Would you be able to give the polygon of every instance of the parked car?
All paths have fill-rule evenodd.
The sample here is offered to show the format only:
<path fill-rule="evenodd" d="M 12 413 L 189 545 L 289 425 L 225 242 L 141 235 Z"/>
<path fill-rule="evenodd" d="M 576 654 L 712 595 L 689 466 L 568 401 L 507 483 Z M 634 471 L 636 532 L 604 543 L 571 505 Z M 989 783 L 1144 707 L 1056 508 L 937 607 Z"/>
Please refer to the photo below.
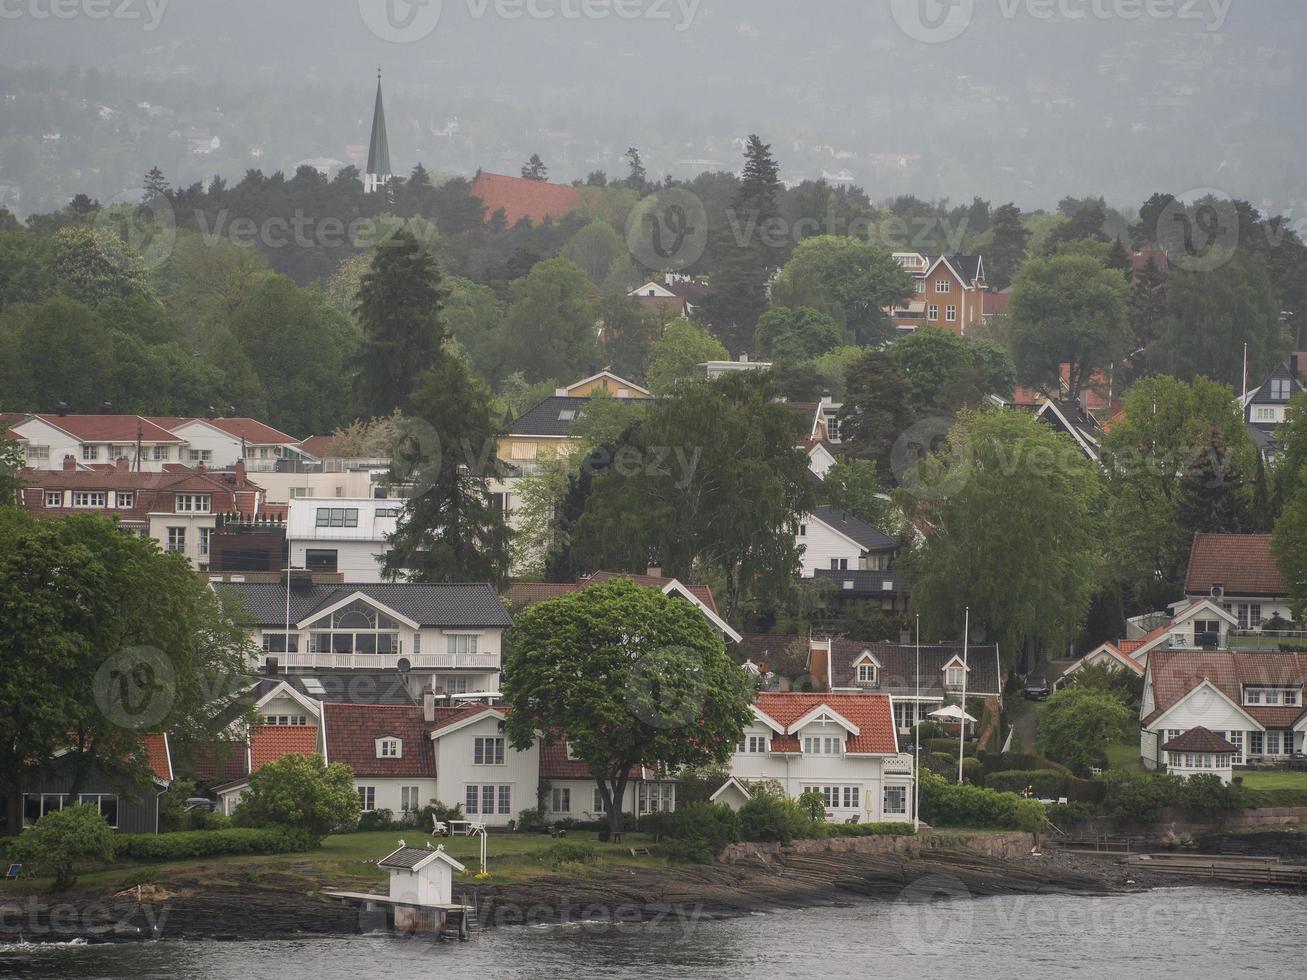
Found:
<path fill-rule="evenodd" d="M 183 811 L 188 813 L 193 812 L 216 812 L 218 805 L 217 801 L 201 797 L 195 797 L 186 799 L 183 805 Z"/>
<path fill-rule="evenodd" d="M 1024 689 L 1024 695 L 1025 699 L 1035 701 L 1041 701 L 1047 699 L 1051 693 L 1051 689 L 1046 679 L 1041 677 L 1033 677 L 1027 679 Z"/>

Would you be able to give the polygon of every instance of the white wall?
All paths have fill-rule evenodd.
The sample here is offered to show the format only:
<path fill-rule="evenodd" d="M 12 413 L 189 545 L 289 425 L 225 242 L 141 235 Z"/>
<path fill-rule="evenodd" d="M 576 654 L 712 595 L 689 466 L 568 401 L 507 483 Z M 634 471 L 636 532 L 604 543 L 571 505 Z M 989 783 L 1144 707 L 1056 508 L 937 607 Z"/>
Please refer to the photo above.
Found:
<path fill-rule="evenodd" d="M 306 551 L 313 550 L 336 551 L 336 570 L 343 574 L 345 582 L 362 583 L 379 583 L 383 581 L 382 571 L 385 551 L 384 541 L 345 541 L 326 539 L 317 540 L 300 539 L 288 541 L 291 567 L 306 568 Z"/>
<path fill-rule="evenodd" d="M 354 780 L 355 788 L 371 786 L 375 791 L 374 810 L 389 809 L 394 815 L 399 820 L 403 811 L 401 787 L 419 787 L 419 807 L 424 806 L 437 797 L 435 779 L 410 776 L 399 777 L 383 776 L 356 776 Z"/>
<path fill-rule="evenodd" d="M 313 498 L 362 498 L 371 496 L 374 483 L 368 471 L 352 471 L 341 473 L 298 473 L 260 472 L 251 480 L 265 489 L 267 503 L 288 503 L 290 499 L 290 488 L 299 488 L 309 490 Z"/>
<path fill-rule="evenodd" d="M 806 578 L 814 577 L 816 569 L 831 569 L 831 559 L 845 559 L 848 563 L 848 570 L 857 570 L 862 552 L 861 547 L 833 530 L 810 515 L 804 515 L 800 523 L 804 531 L 796 540 L 801 553 L 801 575 Z"/>
<path fill-rule="evenodd" d="M 81 442 L 42 420 L 34 418 L 11 427 L 27 445 L 49 448 L 48 458 L 38 459 L 29 456 L 26 465 L 40 469 L 62 470 L 64 456 L 72 455 L 79 464 L 83 463 Z M 170 444 L 168 460 L 154 460 L 153 455 L 153 443 L 144 442 L 140 470 L 146 472 L 160 472 L 166 462 L 184 462 L 184 458 L 179 458 L 179 446 Z M 115 443 L 118 449 L 111 453 L 109 444 L 99 444 L 97 459 L 86 463 L 112 463 L 117 456 L 124 456 L 133 460 L 136 452 L 135 441 L 128 443 Z"/>
<path fill-rule="evenodd" d="M 168 545 L 168 528 L 181 527 L 186 529 L 184 554 L 196 569 L 208 565 L 210 558 L 209 554 L 201 554 L 200 528 L 213 529 L 216 525 L 216 518 L 215 514 L 159 513 L 150 513 L 149 518 L 149 535 L 158 543 L 161 550 L 166 550 Z M 166 495 L 163 499 L 172 499 Z"/>
<path fill-rule="evenodd" d="M 462 728 L 435 739 L 437 797 L 447 806 L 462 804 L 468 818 L 479 820 L 490 826 L 504 826 L 522 811 L 536 807 L 539 782 L 539 756 L 538 743 L 524 752 L 516 752 L 506 745 L 504 765 L 474 765 L 474 738 L 502 736 L 497 720 L 488 716 Z M 466 793 L 468 785 L 507 785 L 511 787 L 510 812 L 489 814 L 468 812 Z"/>

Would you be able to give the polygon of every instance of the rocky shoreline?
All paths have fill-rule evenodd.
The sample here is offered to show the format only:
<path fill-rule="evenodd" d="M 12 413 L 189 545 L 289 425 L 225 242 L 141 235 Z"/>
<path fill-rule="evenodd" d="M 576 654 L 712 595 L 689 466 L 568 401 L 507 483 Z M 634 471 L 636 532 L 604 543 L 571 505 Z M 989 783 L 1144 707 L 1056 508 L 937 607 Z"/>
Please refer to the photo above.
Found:
<path fill-rule="evenodd" d="M 708 866 L 607 868 L 588 877 L 545 876 L 521 883 L 468 886 L 464 893 L 476 903 L 483 928 L 587 920 L 623 922 L 727 917 L 789 909 L 852 904 L 864 900 L 922 901 L 1030 894 L 1106 895 L 1158 886 L 1176 887 L 1177 880 L 1147 877 L 1111 858 L 1060 853 L 999 858 L 959 849 L 912 855 L 889 853 L 780 853 L 770 857 Z M 377 928 L 376 918 L 320 894 L 333 883 L 320 880 L 311 864 L 286 873 L 261 873 L 255 868 L 221 882 L 178 879 L 107 895 L 83 892 L 0 901 L 0 942 L 84 940 L 90 942 L 281 939 L 308 936 L 360 934 Z"/>

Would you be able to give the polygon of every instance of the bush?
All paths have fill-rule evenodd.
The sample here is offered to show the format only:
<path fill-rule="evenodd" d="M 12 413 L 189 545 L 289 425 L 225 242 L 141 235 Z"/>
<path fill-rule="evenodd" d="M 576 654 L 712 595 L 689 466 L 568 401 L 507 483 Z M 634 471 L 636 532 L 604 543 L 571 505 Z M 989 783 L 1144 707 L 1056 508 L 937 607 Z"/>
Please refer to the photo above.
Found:
<path fill-rule="evenodd" d="M 1187 778 L 1181 792 L 1181 805 L 1194 812 L 1208 816 L 1213 816 L 1241 809 L 1247 806 L 1247 791 L 1242 784 L 1225 784 L 1216 774 L 1200 774 Z"/>
<path fill-rule="evenodd" d="M 671 840 L 660 847 L 660 853 L 669 860 L 674 862 L 700 864 L 709 864 L 715 862 L 718 852 L 704 837 L 696 835 L 686 838 Z"/>
<path fill-rule="evenodd" d="M 1105 787 L 1103 808 L 1108 815 L 1122 821 L 1140 823 L 1151 823 L 1157 819 L 1160 807 L 1174 804 L 1180 799 L 1182 778 L 1173 775 L 1154 773 L 1139 773 L 1120 770 L 1109 770 L 1101 777 Z"/>
<path fill-rule="evenodd" d="M 1056 799 L 1066 795 L 1066 778 L 1059 773 L 1052 770 L 1030 770 L 1024 771 L 994 772 L 987 775 L 984 781 L 985 787 L 1000 792 L 1008 792 L 1048 799 Z"/>
<path fill-rule="evenodd" d="M 828 836 L 841 837 L 900 836 L 911 836 L 916 833 L 911 823 L 862 823 L 860 824 L 828 824 L 825 829 Z"/>
<path fill-rule="evenodd" d="M 797 838 L 820 836 L 823 825 L 816 824 L 799 805 L 796 801 L 767 793 L 758 793 L 739 810 L 738 817 L 741 836 L 745 841 L 790 843 Z"/>
<path fill-rule="evenodd" d="M 730 777 L 730 770 L 725 767 L 699 767 L 682 770 L 678 775 L 676 797 L 678 805 L 687 805 L 700 802 L 709 802 L 711 795 L 724 785 Z"/>
<path fill-rule="evenodd" d="M 293 753 L 261 768 L 249 777 L 249 789 L 236 809 L 233 821 L 238 827 L 263 827 L 278 826 L 301 829 L 319 840 L 335 830 L 357 826 L 361 802 L 353 784 L 353 773 L 348 767 L 338 763 L 327 765 L 320 754 L 307 758 Z"/>
<path fill-rule="evenodd" d="M 980 758 L 964 757 L 963 762 L 963 781 L 975 785 L 980 785 L 984 784 L 983 767 Z"/>
<path fill-rule="evenodd" d="M 1046 808 L 1047 820 L 1064 831 L 1069 826 L 1086 823 L 1092 819 L 1095 813 L 1095 808 L 1083 802 L 1071 802 L 1063 805 L 1056 805 Z"/>
<path fill-rule="evenodd" d="M 587 864 L 594 863 L 597 858 L 597 852 L 595 846 L 584 842 L 563 840 L 551 845 L 539 852 L 538 856 L 541 861 L 556 869 L 566 864 Z"/>
<path fill-rule="evenodd" d="M 538 834 L 547 832 L 549 828 L 543 809 L 537 807 L 523 810 L 519 813 L 516 826 L 517 831 L 530 834 Z"/>
<path fill-rule="evenodd" d="M 647 815 L 641 818 L 640 827 L 642 831 L 654 833 L 656 840 L 665 838 L 672 841 L 685 841 L 698 840 L 711 851 L 713 859 L 727 845 L 743 839 L 740 816 L 724 804 L 695 803 L 676 811 Z"/>
<path fill-rule="evenodd" d="M 76 883 L 75 867 L 80 863 L 93 861 L 108 862 L 114 857 L 114 834 L 107 821 L 101 816 L 97 807 L 83 804 L 48 813 L 6 847 L 8 860 L 22 863 L 54 877 L 53 890 L 58 891 L 68 890 Z"/>
<path fill-rule="evenodd" d="M 917 732 L 916 736 L 909 736 L 910 743 L 915 745 L 915 738 L 919 737 L 923 745 L 935 739 L 942 739 L 946 737 L 946 730 L 942 724 L 932 721 L 923 721 L 916 726 Z"/>
<path fill-rule="evenodd" d="M 433 800 L 414 814 L 417 826 L 428 829 L 433 827 L 433 820 L 438 820 L 447 824 L 452 820 L 463 820 L 464 816 L 461 804 L 457 804 L 451 808 L 445 806 L 440 800 Z"/>
<path fill-rule="evenodd" d="M 1082 779 L 1072 776 L 1066 778 L 1068 800 L 1073 803 L 1082 803 L 1094 806 L 1102 804 L 1105 798 L 1107 786 L 1101 779 Z"/>
<path fill-rule="evenodd" d="M 396 821 L 390 809 L 383 808 L 361 813 L 357 823 L 357 832 L 368 832 L 405 829 L 409 825 L 402 821 Z"/>
<path fill-rule="evenodd" d="M 932 753 L 937 753 L 951 756 L 956 764 L 959 742 L 956 737 L 933 738 L 922 743 L 924 748 L 929 748 Z M 978 745 L 974 740 L 964 743 L 963 753 L 964 757 L 973 757 L 977 755 Z"/>
<path fill-rule="evenodd" d="M 798 805 L 811 820 L 824 822 L 826 813 L 826 799 L 823 793 L 810 790 L 801 794 L 797 801 Z"/>
<path fill-rule="evenodd" d="M 232 825 L 232 820 L 230 816 L 210 811 L 199 811 L 194 813 L 192 822 L 195 830 L 209 831 L 229 829 Z"/>
<path fill-rule="evenodd" d="M 1027 771 L 1047 769 L 1048 765 L 1044 759 L 1037 755 L 1026 753 L 989 753 L 984 756 L 982 763 L 986 773 L 1001 771 Z"/>
<path fill-rule="evenodd" d="M 112 849 L 114 858 L 141 861 L 168 861 L 224 855 L 270 854 L 291 853 L 313 850 L 318 846 L 318 837 L 302 829 L 278 827 L 274 828 L 234 828 L 210 831 L 193 831 L 153 835 L 120 835 L 114 838 Z"/>
<path fill-rule="evenodd" d="M 1035 832 L 1042 830 L 1046 823 L 1044 808 L 1038 801 L 1025 799 L 1011 793 L 1002 793 L 989 789 L 966 785 L 951 785 L 941 777 L 931 772 L 920 773 L 921 815 L 926 821 L 937 826 L 1007 829 Z"/>

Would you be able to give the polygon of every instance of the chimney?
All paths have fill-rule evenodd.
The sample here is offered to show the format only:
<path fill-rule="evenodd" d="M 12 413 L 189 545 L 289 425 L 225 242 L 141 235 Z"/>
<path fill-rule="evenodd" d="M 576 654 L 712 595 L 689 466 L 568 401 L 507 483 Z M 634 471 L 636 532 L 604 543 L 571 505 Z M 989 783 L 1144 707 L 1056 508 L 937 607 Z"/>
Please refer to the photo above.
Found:
<path fill-rule="evenodd" d="M 64 417 L 68 416 L 70 409 L 69 404 L 65 401 L 60 401 L 56 407 L 56 412 L 59 417 Z"/>
<path fill-rule="evenodd" d="M 126 472 L 129 470 L 130 462 L 127 457 L 120 456 L 115 461 L 115 468 L 117 472 Z"/>
<path fill-rule="evenodd" d="M 63 458 L 63 471 L 68 472 L 75 472 L 77 464 L 74 456 L 70 455 L 65 455 Z"/>
<path fill-rule="evenodd" d="M 279 674 L 279 662 L 277 657 L 270 656 L 265 659 L 265 674 L 269 677 L 277 677 Z"/>
<path fill-rule="evenodd" d="M 435 719 L 435 715 L 436 695 L 432 692 L 426 692 L 423 696 L 423 717 L 425 722 L 429 724 L 434 723 Z"/>
<path fill-rule="evenodd" d="M 899 640 L 900 645 L 908 645 L 911 641 L 911 636 L 909 631 L 905 629 L 900 631 Z"/>
<path fill-rule="evenodd" d="M 243 459 L 238 459 L 234 465 L 235 482 L 238 487 L 244 487 L 246 480 L 246 467 Z"/>
<path fill-rule="evenodd" d="M 659 578 L 663 578 L 663 571 L 661 566 L 657 564 L 650 564 L 647 569 L 647 575 L 650 577 Z"/>

